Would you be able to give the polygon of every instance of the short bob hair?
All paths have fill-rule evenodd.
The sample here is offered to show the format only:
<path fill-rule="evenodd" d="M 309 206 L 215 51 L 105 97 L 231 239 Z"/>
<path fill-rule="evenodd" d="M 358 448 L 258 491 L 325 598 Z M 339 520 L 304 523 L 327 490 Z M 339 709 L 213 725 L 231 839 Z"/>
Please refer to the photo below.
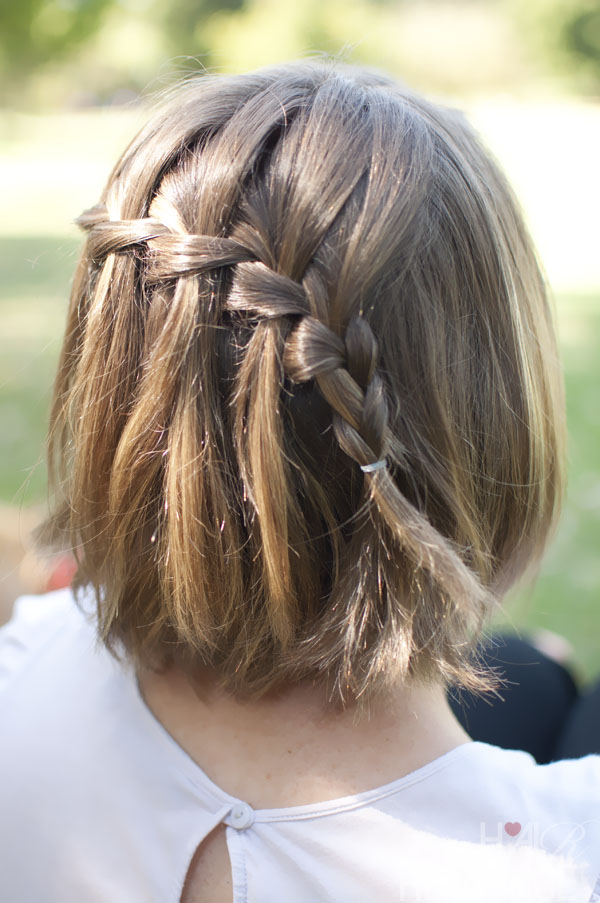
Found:
<path fill-rule="evenodd" d="M 172 91 L 117 162 L 99 202 L 77 220 L 88 236 L 75 277 L 51 418 L 49 462 L 53 502 L 44 533 L 52 542 L 68 541 L 78 560 L 75 589 L 94 588 L 100 635 L 110 649 L 145 667 L 215 668 L 224 688 L 249 697 L 301 680 L 323 681 L 341 702 L 367 697 L 409 678 L 481 689 L 487 678 L 471 654 L 493 605 L 539 556 L 555 521 L 563 489 L 564 403 L 552 321 L 544 280 L 518 205 L 497 166 L 459 113 L 425 101 L 381 74 L 332 63 L 299 62 L 241 75 L 194 77 Z"/>

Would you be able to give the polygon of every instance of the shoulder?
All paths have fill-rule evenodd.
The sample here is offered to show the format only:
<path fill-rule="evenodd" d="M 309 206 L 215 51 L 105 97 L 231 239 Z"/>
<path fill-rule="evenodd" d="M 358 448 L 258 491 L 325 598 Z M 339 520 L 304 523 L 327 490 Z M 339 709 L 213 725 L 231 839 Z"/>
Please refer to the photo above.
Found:
<path fill-rule="evenodd" d="M 494 772 L 501 780 L 503 785 L 508 786 L 519 793 L 524 801 L 539 805 L 549 796 L 555 805 L 576 805 L 581 802 L 586 803 L 597 803 L 600 808 L 600 755 L 592 754 L 576 759 L 560 760 L 542 765 L 538 764 L 530 754 L 519 750 L 509 750 L 483 743 L 473 744 L 480 752 L 473 762 L 475 773 L 480 779 L 489 778 L 490 772 Z"/>
<path fill-rule="evenodd" d="M 2 726 L 2 759 L 4 767 L 0 772 L 0 811 L 9 813 L 14 823 L 30 823 L 29 831 L 35 833 L 42 821 L 41 809 L 56 813 L 61 806 L 65 812 L 72 805 L 75 810 L 77 801 L 89 798 L 98 784 L 98 773 L 105 765 L 110 738 L 118 735 L 119 719 L 126 703 L 121 668 L 99 641 L 89 598 L 76 599 L 69 589 L 37 597 L 23 597 L 17 602 L 12 620 L 0 630 L 0 722 Z"/>
<path fill-rule="evenodd" d="M 593 813 L 594 817 L 600 819 L 600 755 L 589 755 L 579 759 L 563 760 L 541 765 L 528 753 L 518 750 L 508 750 L 484 743 L 475 742 L 468 764 L 469 770 L 469 781 L 474 793 L 494 808 L 501 808 L 509 799 L 524 817 L 531 815 L 547 818 L 559 818 L 578 817 L 586 813 Z"/>
<path fill-rule="evenodd" d="M 39 596 L 24 596 L 17 600 L 11 620 L 0 629 L 0 720 L 3 726 L 3 750 L 5 763 L 11 759 L 16 771 L 21 771 L 22 760 L 37 757 L 41 761 L 49 756 L 52 747 L 61 747 L 72 730 L 67 730 L 67 722 L 78 718 L 100 675 L 100 669 L 106 670 L 108 653 L 100 654 L 95 623 L 85 607 L 90 608 L 89 599 L 78 604 L 70 588 Z M 6 781 L 0 781 L 5 789 Z"/>
<path fill-rule="evenodd" d="M 75 598 L 71 590 L 67 589 L 39 596 L 26 596 L 17 600 L 12 619 L 0 629 L 0 721 L 3 727 L 3 760 L 24 776 L 24 764 L 31 766 L 31 774 L 41 776 L 52 759 L 63 761 L 86 719 L 101 718 L 109 706 L 100 707 L 106 685 L 116 670 L 116 663 L 98 639 L 92 599 L 88 595 Z M 1 774 L 0 783 L 4 792 L 12 792 Z"/>
<path fill-rule="evenodd" d="M 16 600 L 10 621 L 0 628 L 0 700 L 4 697 L 9 688 L 28 668 L 56 638 L 83 621 L 83 614 L 78 608 L 70 588 L 38 596 L 23 596 Z"/>
<path fill-rule="evenodd" d="M 531 755 L 522 751 L 502 749 L 485 743 L 474 743 L 468 762 L 468 774 L 462 773 L 463 791 L 469 800 L 467 804 L 480 820 L 479 825 L 480 842 L 484 844 L 500 844 L 523 853 L 528 850 L 549 854 L 570 863 L 585 879 L 590 890 L 600 878 L 600 755 L 591 755 L 578 759 L 557 761 L 544 765 L 537 764 Z M 461 781 L 457 773 L 456 785 Z"/>
<path fill-rule="evenodd" d="M 169 841 L 161 832 L 152 852 L 156 861 L 148 864 L 144 857 L 153 810 L 167 797 L 159 753 L 148 747 L 145 726 L 130 667 L 114 659 L 98 639 L 92 598 L 77 599 L 67 590 L 45 596 L 20 598 L 11 621 L 0 630 L 0 719 L 2 738 L 0 749 L 0 871 L 2 875 L 2 900 L 43 900 L 52 903 L 86 900 L 141 900 L 146 886 L 140 876 L 151 871 L 160 888 L 160 862 Z M 143 899 L 168 899 L 162 888 Z"/>

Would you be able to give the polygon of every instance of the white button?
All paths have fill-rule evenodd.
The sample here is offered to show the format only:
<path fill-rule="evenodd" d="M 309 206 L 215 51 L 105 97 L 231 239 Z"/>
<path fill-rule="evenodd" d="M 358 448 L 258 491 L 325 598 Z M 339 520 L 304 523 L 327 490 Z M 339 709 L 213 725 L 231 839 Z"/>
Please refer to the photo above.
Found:
<path fill-rule="evenodd" d="M 229 815 L 225 820 L 227 824 L 238 830 L 244 830 L 253 824 L 254 820 L 254 810 L 247 804 L 243 802 L 237 802 L 234 805 Z"/>

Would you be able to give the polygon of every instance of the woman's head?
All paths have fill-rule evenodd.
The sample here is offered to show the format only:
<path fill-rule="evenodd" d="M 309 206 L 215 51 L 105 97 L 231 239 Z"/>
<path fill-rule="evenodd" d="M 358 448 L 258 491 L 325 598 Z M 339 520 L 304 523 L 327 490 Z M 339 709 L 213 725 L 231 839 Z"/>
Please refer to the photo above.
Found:
<path fill-rule="evenodd" d="M 123 645 L 140 662 L 215 666 L 229 688 L 255 693 L 288 681 L 322 677 L 344 700 L 384 687 L 409 674 L 476 686 L 479 680 L 468 653 L 492 603 L 540 553 L 555 517 L 562 488 L 562 394 L 551 321 L 543 282 L 522 217 L 500 172 L 459 114 L 424 101 L 382 76 L 328 64 L 300 63 L 240 76 L 199 77 L 177 88 L 126 150 L 110 176 L 100 203 L 78 219 L 88 237 L 75 279 L 52 416 L 50 456 L 56 499 L 49 533 L 69 536 L 79 559 L 77 586 L 92 584 L 97 594 L 101 635 L 112 645 Z"/>

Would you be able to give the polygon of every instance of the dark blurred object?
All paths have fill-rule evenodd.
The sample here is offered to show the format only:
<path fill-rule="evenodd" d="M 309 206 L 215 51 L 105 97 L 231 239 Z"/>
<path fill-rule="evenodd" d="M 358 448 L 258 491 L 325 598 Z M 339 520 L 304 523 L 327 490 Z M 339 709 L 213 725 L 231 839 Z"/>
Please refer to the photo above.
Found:
<path fill-rule="evenodd" d="M 484 647 L 482 658 L 486 665 L 495 669 L 506 683 L 500 690 L 500 698 L 476 696 L 466 691 L 457 694 L 454 690 L 449 695 L 450 704 L 457 718 L 473 739 L 510 749 L 520 749 L 531 753 L 539 764 L 552 761 L 572 708 L 578 697 L 578 690 L 571 672 L 566 665 L 551 658 L 531 643 L 513 635 L 496 636 Z"/>
<path fill-rule="evenodd" d="M 600 682 L 597 682 L 594 686 L 586 690 L 571 709 L 565 726 L 555 750 L 555 758 L 578 758 L 588 754 L 600 752 Z"/>

